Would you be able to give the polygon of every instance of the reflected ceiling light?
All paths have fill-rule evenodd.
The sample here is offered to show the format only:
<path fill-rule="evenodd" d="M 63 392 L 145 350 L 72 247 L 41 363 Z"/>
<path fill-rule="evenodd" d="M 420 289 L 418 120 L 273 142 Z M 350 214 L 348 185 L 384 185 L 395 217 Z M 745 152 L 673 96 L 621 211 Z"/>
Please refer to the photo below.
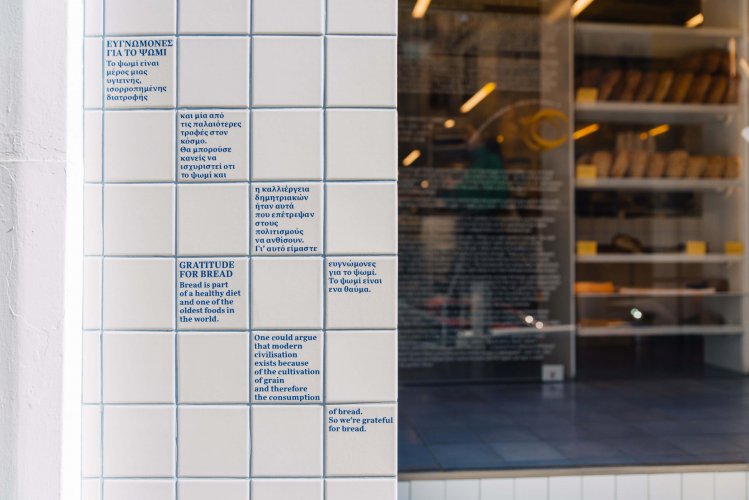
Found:
<path fill-rule="evenodd" d="M 536 321 L 535 327 L 538 329 L 543 329 L 544 327 L 544 323 L 540 321 L 538 321 L 537 323 Z"/>
<path fill-rule="evenodd" d="M 482 101 L 493 92 L 496 88 L 496 83 L 490 82 L 485 85 L 462 105 L 460 108 L 461 113 L 465 114 L 470 112 L 472 110 Z"/>
<path fill-rule="evenodd" d="M 423 189 L 428 189 L 430 185 L 430 182 L 427 180 L 422 180 L 420 184 L 420 187 Z"/>
<path fill-rule="evenodd" d="M 529 315 L 525 317 L 525 322 L 530 325 L 531 324 L 534 322 L 534 317 Z"/>
<path fill-rule="evenodd" d="M 649 133 L 647 132 L 642 132 L 640 135 L 640 139 L 644 141 L 648 139 L 649 137 Z"/>
<path fill-rule="evenodd" d="M 745 77 L 749 78 L 749 63 L 745 58 L 741 58 L 739 61 L 739 65 L 741 69 L 745 76 Z"/>
<path fill-rule="evenodd" d="M 497 143 L 502 144 L 505 142 L 505 137 L 501 134 L 499 134 L 496 138 Z"/>
<path fill-rule="evenodd" d="M 419 19 L 423 18 L 426 14 L 429 7 L 431 3 L 431 0 L 417 0 L 414 6 L 412 13 L 412 17 L 415 19 Z"/>
<path fill-rule="evenodd" d="M 456 124 L 456 121 L 453 119 L 446 119 L 444 123 L 444 127 L 448 129 L 454 128 Z"/>
<path fill-rule="evenodd" d="M 592 124 L 578 130 L 573 133 L 573 139 L 578 140 L 582 138 L 592 134 L 600 130 L 600 124 Z"/>
<path fill-rule="evenodd" d="M 403 159 L 402 164 L 404 167 L 408 167 L 414 163 L 421 155 L 421 151 L 418 149 L 416 149 L 411 152 Z"/>
<path fill-rule="evenodd" d="M 736 40 L 735 38 L 731 38 L 728 43 L 729 63 L 729 72 L 731 77 L 736 77 L 737 71 L 737 57 Z"/>
<path fill-rule="evenodd" d="M 664 124 L 653 128 L 648 131 L 649 136 L 654 137 L 667 133 L 670 129 L 669 125 Z"/>
<path fill-rule="evenodd" d="M 574 19 L 592 4 L 594 0 L 576 0 L 574 4 L 572 5 L 571 10 L 571 15 Z"/>
<path fill-rule="evenodd" d="M 690 28 L 695 28 L 700 26 L 704 23 L 705 19 L 705 18 L 703 13 L 699 13 L 685 23 L 685 27 Z"/>
<path fill-rule="evenodd" d="M 630 312 L 632 316 L 634 319 L 638 320 L 642 319 L 644 315 L 643 314 L 640 310 L 636 308 L 632 308 Z"/>

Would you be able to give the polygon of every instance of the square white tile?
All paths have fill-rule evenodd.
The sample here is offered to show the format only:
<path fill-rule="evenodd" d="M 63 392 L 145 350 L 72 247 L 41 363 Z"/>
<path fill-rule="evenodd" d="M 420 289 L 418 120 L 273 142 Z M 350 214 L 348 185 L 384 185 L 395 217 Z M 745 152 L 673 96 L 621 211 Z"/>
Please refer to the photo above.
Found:
<path fill-rule="evenodd" d="M 396 80 L 396 37 L 330 36 L 327 40 L 327 71 L 326 80 L 327 90 L 326 97 L 328 106 L 394 107 L 397 101 Z M 366 65 L 361 63 L 367 61 Z"/>
<path fill-rule="evenodd" d="M 375 2 L 368 0 L 328 0 L 328 34 L 386 34 L 393 35 L 397 34 L 397 24 L 398 10 L 397 0 L 379 0 Z"/>
<path fill-rule="evenodd" d="M 682 477 L 682 500 L 724 500 L 715 498 L 715 474 L 711 472 L 706 472 L 702 473 L 685 473 Z"/>
<path fill-rule="evenodd" d="M 180 151 L 178 181 L 183 182 L 210 182 L 243 181 L 249 180 L 249 131 L 250 127 L 249 110 L 186 110 L 179 112 L 179 133 L 178 144 Z M 211 154 L 205 154 L 206 147 L 211 150 Z"/>
<path fill-rule="evenodd" d="M 395 476 L 397 472 L 397 407 L 393 405 L 329 405 L 325 407 L 326 416 L 326 475 L 331 476 Z"/>
<path fill-rule="evenodd" d="M 83 332 L 82 337 L 82 403 L 99 403 L 101 400 L 101 353 L 100 332 Z"/>
<path fill-rule="evenodd" d="M 103 445 L 104 457 L 104 477 L 170 477 L 174 476 L 175 416 L 174 407 L 148 406 L 104 406 L 104 441 Z"/>
<path fill-rule="evenodd" d="M 96 110 L 84 112 L 84 182 L 101 182 L 102 177 L 103 131 L 103 112 Z"/>
<path fill-rule="evenodd" d="M 111 258 L 105 259 L 103 268 L 104 278 L 103 296 L 104 328 L 110 330 L 156 330 L 173 329 L 175 324 L 175 264 L 173 259 L 130 259 Z"/>
<path fill-rule="evenodd" d="M 234 259 L 178 259 L 178 287 L 179 291 L 178 310 L 178 325 L 181 330 L 244 330 L 248 328 L 249 308 L 249 294 L 248 290 L 249 264 L 247 257 Z"/>
<path fill-rule="evenodd" d="M 84 23 L 84 32 L 85 36 L 101 36 L 103 32 L 103 4 L 104 0 L 85 0 L 84 5 L 85 12 Z"/>
<path fill-rule="evenodd" d="M 600 476 L 587 476 L 582 478 L 582 496 L 583 500 L 616 500 L 616 492 L 615 477 L 612 475 L 602 475 Z"/>
<path fill-rule="evenodd" d="M 179 365 L 179 403 L 247 403 L 249 399 L 249 335 L 245 333 L 180 333 L 178 339 Z"/>
<path fill-rule="evenodd" d="M 250 54 L 249 37 L 183 37 L 179 43 L 179 105 L 190 107 L 247 107 L 249 103 L 249 74 Z"/>
<path fill-rule="evenodd" d="M 278 37 L 260 37 L 253 38 L 253 105 L 258 106 L 321 107 L 323 103 L 323 37 L 312 36 Z"/>
<path fill-rule="evenodd" d="M 322 183 L 255 183 L 252 187 L 252 255 L 287 255 L 291 256 L 314 255 L 321 255 L 323 248 L 323 190 Z"/>
<path fill-rule="evenodd" d="M 180 185 L 178 189 L 178 255 L 214 255 L 218 256 L 229 255 L 235 256 L 248 254 L 249 238 L 249 202 L 248 186 L 240 184 L 212 185 Z"/>
<path fill-rule="evenodd" d="M 326 402 L 331 403 L 360 402 L 393 402 L 397 400 L 397 335 L 395 331 L 376 332 L 354 331 L 329 331 L 326 335 Z"/>
<path fill-rule="evenodd" d="M 134 183 L 125 185 L 105 185 L 104 190 L 104 254 L 111 256 L 174 256 L 175 238 L 174 218 L 175 212 L 175 189 L 173 184 L 139 185 Z"/>
<path fill-rule="evenodd" d="M 175 177 L 175 115 L 173 111 L 119 111 L 106 113 L 104 127 L 104 178 L 106 182 L 172 182 Z"/>
<path fill-rule="evenodd" d="M 83 244 L 84 248 L 84 255 L 102 255 L 102 185 L 85 184 L 84 189 L 84 240 Z"/>
<path fill-rule="evenodd" d="M 104 499 L 109 500 L 175 500 L 175 482 L 172 480 L 104 480 Z"/>
<path fill-rule="evenodd" d="M 360 110 L 332 109 L 327 111 L 327 179 L 334 180 L 397 180 L 397 112 L 393 110 Z"/>
<path fill-rule="evenodd" d="M 398 500 L 411 500 L 411 490 L 410 486 L 411 486 L 410 482 L 400 481 L 398 484 L 398 497 L 397 495 Z"/>
<path fill-rule="evenodd" d="M 254 406 L 252 416 L 252 434 L 253 438 L 252 449 L 252 475 L 264 477 L 308 477 L 321 476 L 323 469 L 323 409 L 319 406 Z"/>
<path fill-rule="evenodd" d="M 102 264 L 102 259 L 94 257 L 84 258 L 83 289 L 83 329 L 95 330 L 101 328 L 102 296 L 101 292 Z"/>
<path fill-rule="evenodd" d="M 575 476 L 568 477 L 551 477 L 549 480 L 549 500 L 583 500 L 583 493 L 582 478 Z"/>
<path fill-rule="evenodd" d="M 424 480 L 422 481 L 411 481 L 410 496 L 411 500 L 446 500 L 446 480 Z"/>
<path fill-rule="evenodd" d="M 161 34 L 174 34 L 176 30 L 176 7 L 177 0 L 106 0 L 105 17 L 106 35 L 138 35 Z"/>
<path fill-rule="evenodd" d="M 538 477 L 540 478 L 519 478 L 515 480 L 515 498 L 526 500 L 548 500 L 548 478 Z"/>
<path fill-rule="evenodd" d="M 293 480 L 295 479 L 283 480 L 256 479 L 252 481 L 252 500 L 323 500 L 323 484 L 322 480 Z"/>
<path fill-rule="evenodd" d="M 715 474 L 715 492 L 716 500 L 747 500 L 747 476 L 746 472 L 719 472 Z"/>
<path fill-rule="evenodd" d="M 649 476 L 649 499 L 668 500 L 681 500 L 682 496 L 681 479 L 682 478 L 681 474 L 654 474 Z"/>
<path fill-rule="evenodd" d="M 152 37 L 119 38 L 109 37 L 105 38 L 106 50 L 105 68 L 116 68 L 106 74 L 112 76 L 104 81 L 105 107 L 109 109 L 140 108 L 155 108 L 174 107 L 176 103 L 176 63 L 177 41 L 175 37 L 156 36 Z M 139 85 L 128 84 L 128 80 L 134 76 L 138 78 Z M 129 68 L 137 68 L 138 72 L 135 76 Z"/>
<path fill-rule="evenodd" d="M 396 479 L 328 479 L 325 484 L 327 500 L 399 500 L 397 494 L 397 483 Z M 460 500 L 478 500 L 478 496 L 474 499 L 460 496 Z"/>
<path fill-rule="evenodd" d="M 81 444 L 82 460 L 81 464 L 83 477 L 98 477 L 101 473 L 101 408 L 98 406 L 83 406 L 82 410 L 81 437 L 82 441 Z"/>
<path fill-rule="evenodd" d="M 322 34 L 324 22 L 324 0 L 253 0 L 254 13 L 253 32 L 257 34 Z"/>
<path fill-rule="evenodd" d="M 84 479 L 81 484 L 81 500 L 101 500 L 101 483 L 99 479 Z"/>
<path fill-rule="evenodd" d="M 103 395 L 105 404 L 145 403 L 174 403 L 175 398 L 174 391 L 175 376 L 174 363 L 174 334 L 163 332 L 154 333 L 132 332 L 104 333 L 103 340 Z"/>
<path fill-rule="evenodd" d="M 230 407 L 224 406 L 219 407 L 183 406 L 179 408 L 179 475 L 191 477 L 248 477 L 249 467 L 249 408 L 245 406 Z"/>
<path fill-rule="evenodd" d="M 397 254 L 397 184 L 391 181 L 383 183 L 335 183 L 327 186 L 327 207 L 326 211 L 327 251 L 329 255 Z"/>
<path fill-rule="evenodd" d="M 179 29 L 181 34 L 250 34 L 250 0 L 180 0 L 179 17 Z"/>
<path fill-rule="evenodd" d="M 253 110 L 253 180 L 321 180 L 323 173 L 323 118 L 321 110 L 301 110 Z"/>
<path fill-rule="evenodd" d="M 179 500 L 247 500 L 249 497 L 249 482 L 238 480 L 180 480 L 178 484 Z"/>
<path fill-rule="evenodd" d="M 252 296 L 252 329 L 304 328 L 322 329 L 322 312 L 323 308 L 322 283 L 323 262 L 321 258 L 308 257 L 310 258 L 271 257 L 253 259 L 252 282 L 251 290 Z"/>
<path fill-rule="evenodd" d="M 480 480 L 480 499 L 505 500 L 514 500 L 514 480 L 509 478 L 505 478 L 503 479 L 484 479 Z"/>
<path fill-rule="evenodd" d="M 103 41 L 99 38 L 86 38 L 84 41 L 84 108 L 103 108 L 103 68 L 102 64 L 103 60 Z"/>
<path fill-rule="evenodd" d="M 467 479 L 469 480 L 450 480 L 446 481 L 445 492 L 445 500 L 480 500 L 480 480 Z"/>
<path fill-rule="evenodd" d="M 375 258 L 331 258 L 326 260 L 327 298 L 327 306 L 326 327 L 333 329 L 351 329 L 358 328 L 392 330 L 397 327 L 397 259 L 393 257 L 377 257 Z M 362 281 L 352 284 L 346 280 L 352 279 Z M 365 275 L 353 276 L 357 270 Z M 351 271 L 349 276 L 344 274 Z"/>
<path fill-rule="evenodd" d="M 321 402 L 323 397 L 322 385 L 323 363 L 323 333 L 315 331 L 292 332 L 260 331 L 253 333 L 252 341 L 253 363 L 252 403 L 257 404 L 278 404 L 292 402 L 289 397 L 305 397 L 307 402 Z M 290 363 L 306 363 L 301 371 L 309 369 L 310 373 L 288 374 L 289 369 L 301 366 Z M 268 366 L 268 361 L 276 364 Z"/>
<path fill-rule="evenodd" d="M 648 476 L 644 474 L 637 474 L 633 475 L 620 475 L 616 476 L 616 500 L 648 500 Z"/>

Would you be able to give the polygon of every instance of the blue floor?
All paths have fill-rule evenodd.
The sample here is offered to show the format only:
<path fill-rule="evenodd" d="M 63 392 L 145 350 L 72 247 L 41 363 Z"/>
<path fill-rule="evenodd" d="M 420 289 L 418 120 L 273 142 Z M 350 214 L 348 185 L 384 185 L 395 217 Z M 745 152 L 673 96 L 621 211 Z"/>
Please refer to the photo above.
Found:
<path fill-rule="evenodd" d="M 632 465 L 658 465 L 749 462 L 749 378 L 730 377 L 726 378 L 689 378 L 662 380 L 623 380 L 600 382 L 578 382 L 554 385 L 524 384 L 434 386 L 402 387 L 400 393 L 400 422 L 399 467 L 401 472 Z"/>

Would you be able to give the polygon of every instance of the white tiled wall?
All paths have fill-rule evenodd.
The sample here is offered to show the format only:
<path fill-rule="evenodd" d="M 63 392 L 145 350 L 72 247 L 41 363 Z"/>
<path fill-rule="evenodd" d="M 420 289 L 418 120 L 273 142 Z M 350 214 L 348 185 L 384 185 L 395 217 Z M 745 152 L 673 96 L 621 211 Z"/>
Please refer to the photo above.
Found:
<path fill-rule="evenodd" d="M 85 297 L 83 349 L 83 500 L 395 500 L 397 496 L 397 223 L 396 0 L 85 0 Z"/>
<path fill-rule="evenodd" d="M 519 478 L 435 480 L 402 481 L 398 483 L 398 500 L 694 500 L 748 500 L 749 490 L 746 471 L 731 472 L 701 472 L 691 473 L 599 475 Z"/>

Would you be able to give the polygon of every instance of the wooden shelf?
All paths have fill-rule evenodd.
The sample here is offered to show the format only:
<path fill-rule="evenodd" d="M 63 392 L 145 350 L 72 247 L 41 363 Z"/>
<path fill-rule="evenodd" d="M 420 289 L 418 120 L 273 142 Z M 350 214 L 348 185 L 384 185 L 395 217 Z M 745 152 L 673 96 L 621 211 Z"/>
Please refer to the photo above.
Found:
<path fill-rule="evenodd" d="M 707 27 L 693 29 L 677 26 L 621 24 L 615 23 L 575 22 L 575 53 L 591 56 L 605 56 L 622 57 L 623 53 L 630 57 L 667 58 L 677 58 L 691 52 L 714 48 L 725 49 L 731 38 L 740 39 L 742 34 L 740 29 Z"/>
<path fill-rule="evenodd" d="M 596 264 L 629 263 L 634 264 L 641 263 L 646 264 L 655 263 L 667 264 L 671 263 L 700 264 L 740 263 L 744 260 L 742 255 L 715 254 L 699 255 L 691 255 L 680 253 L 657 253 L 655 254 L 604 254 L 576 256 L 577 263 L 584 264 Z"/>
<path fill-rule="evenodd" d="M 658 178 L 600 178 L 596 179 L 577 179 L 575 185 L 577 190 L 611 190 L 660 191 L 723 191 L 742 188 L 742 181 L 735 179 L 680 179 Z"/>
<path fill-rule="evenodd" d="M 642 292 L 644 293 L 582 293 L 576 294 L 576 298 L 581 300 L 592 299 L 640 298 L 719 298 L 740 298 L 745 296 L 746 294 L 742 292 L 703 292 L 699 290 L 695 290 L 679 292 L 673 292 L 653 290 L 652 293 Z"/>
<path fill-rule="evenodd" d="M 738 113 L 739 109 L 737 105 L 680 104 L 670 103 L 662 104 L 606 101 L 591 103 L 577 103 L 575 107 L 576 120 L 580 125 L 584 122 L 614 122 L 660 124 L 693 124 L 720 123 L 725 122 Z"/>
<path fill-rule="evenodd" d="M 690 326 L 676 325 L 670 326 L 628 326 L 606 327 L 578 327 L 578 337 L 585 337 L 631 336 L 659 336 L 688 335 L 701 336 L 724 335 L 739 335 L 743 334 L 743 327 L 739 325 L 688 325 Z"/>

